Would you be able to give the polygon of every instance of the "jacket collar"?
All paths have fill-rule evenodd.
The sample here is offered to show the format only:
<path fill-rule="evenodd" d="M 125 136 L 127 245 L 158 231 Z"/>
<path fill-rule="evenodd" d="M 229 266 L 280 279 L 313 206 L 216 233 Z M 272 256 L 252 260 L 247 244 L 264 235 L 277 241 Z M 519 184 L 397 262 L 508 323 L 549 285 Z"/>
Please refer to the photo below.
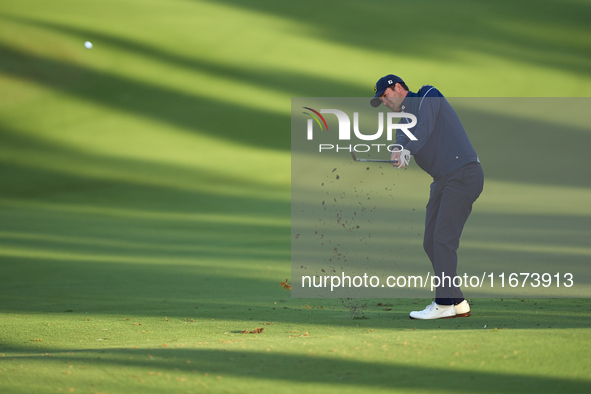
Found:
<path fill-rule="evenodd" d="M 418 97 L 418 94 L 411 91 L 408 91 L 407 95 L 401 104 L 401 106 L 400 107 L 403 112 L 407 107 L 410 108 L 411 104 L 413 98 Z"/>

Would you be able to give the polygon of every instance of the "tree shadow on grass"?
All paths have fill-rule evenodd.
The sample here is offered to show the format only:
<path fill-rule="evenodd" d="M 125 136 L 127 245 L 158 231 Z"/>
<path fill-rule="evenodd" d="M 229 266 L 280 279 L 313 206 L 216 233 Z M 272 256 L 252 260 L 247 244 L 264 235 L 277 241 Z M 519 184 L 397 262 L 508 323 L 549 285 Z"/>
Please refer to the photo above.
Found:
<path fill-rule="evenodd" d="M 141 368 L 147 379 L 159 372 L 180 374 L 189 380 L 203 378 L 204 374 L 216 376 L 257 379 L 291 385 L 301 383 L 340 385 L 357 385 L 364 389 L 421 390 L 427 392 L 451 391 L 461 393 L 468 393 L 581 392 L 591 392 L 591 384 L 588 380 L 525 375 L 514 373 L 469 371 L 446 368 L 413 366 L 396 361 L 388 362 L 366 362 L 349 359 L 315 355 L 304 356 L 285 353 L 265 353 L 224 349 L 220 350 L 206 349 L 171 349 L 158 348 L 149 350 L 139 349 L 86 349 L 82 350 L 60 349 L 51 349 L 51 358 L 44 355 L 30 355 L 30 349 L 21 349 L 21 353 L 29 353 L 18 357 L 19 362 L 41 360 L 50 365 L 67 363 L 86 366 L 88 373 L 95 368 L 115 368 L 121 370 L 128 368 Z M 391 352 L 401 353 L 404 349 L 401 344 Z"/>
<path fill-rule="evenodd" d="M 63 204 L 78 202 L 84 204 L 107 206 L 114 203 L 119 208 L 126 207 L 156 211 L 182 211 L 232 214 L 237 213 L 260 214 L 264 216 L 289 215 L 288 193 L 285 186 L 261 182 L 226 173 L 214 167 L 185 166 L 143 159 L 125 158 L 81 151 L 38 137 L 32 137 L 0 124 L 0 137 L 3 142 L 2 148 L 3 156 L 0 160 L 0 173 L 3 187 L 0 191 L 0 197 L 22 199 L 49 199 Z"/>
<path fill-rule="evenodd" d="M 587 108 L 591 101 L 587 98 L 453 98 L 449 100 L 454 106 L 480 158 L 485 174 L 485 180 L 492 179 L 526 184 L 572 186 L 590 188 L 591 184 L 588 167 L 584 162 L 585 158 L 584 147 L 591 146 L 591 134 L 588 127 L 590 119 L 588 113 L 579 113 L 571 120 L 588 126 L 577 126 L 526 118 L 544 111 L 548 113 L 559 113 L 575 105 Z M 484 109 L 488 105 L 497 105 L 501 103 L 510 107 L 519 105 L 531 107 L 531 112 L 524 111 L 525 117 L 503 114 L 487 113 Z M 542 167 L 541 157 L 551 152 L 561 158 L 555 165 Z M 479 104 L 482 109 L 469 109 L 464 106 L 470 102 Z M 557 143 L 558 134 L 561 140 L 569 143 Z"/>
<path fill-rule="evenodd" d="M 3 243 L 1 272 L 4 283 L 0 292 L 3 302 L 0 308 L 5 313 L 28 314 L 49 314 L 69 319 L 77 316 L 88 318 L 103 317 L 117 319 L 128 317 L 154 322 L 157 318 L 182 319 L 196 319 L 206 325 L 225 320 L 236 330 L 242 331 L 246 328 L 244 323 L 282 322 L 290 324 L 304 324 L 311 329 L 328 325 L 343 327 L 379 328 L 400 330 L 411 329 L 478 330 L 484 327 L 502 329 L 590 328 L 589 300 L 554 299 L 473 299 L 473 316 L 466 319 L 449 319 L 434 321 L 418 321 L 407 318 L 410 311 L 423 309 L 430 301 L 422 299 L 358 299 L 357 304 L 366 304 L 361 315 L 343 306 L 338 299 L 291 299 L 289 291 L 284 291 L 279 284 L 286 263 L 246 250 L 237 255 L 221 247 L 209 253 L 195 253 L 185 256 L 177 252 L 151 252 L 136 247 L 96 249 L 77 245 L 47 245 L 29 240 L 24 246 L 6 237 L 0 237 Z M 353 319 L 362 315 L 365 319 Z M 37 257 L 25 256 L 36 253 Z"/>
<path fill-rule="evenodd" d="M 361 90 L 354 84 L 343 81 L 335 81 L 328 78 L 322 78 L 302 72 L 281 70 L 257 69 L 231 65 L 210 60 L 204 57 L 196 58 L 167 51 L 119 36 L 85 28 L 75 27 L 48 21 L 35 20 L 16 16 L 1 16 L 0 18 L 18 23 L 37 27 L 80 37 L 92 37 L 104 44 L 156 60 L 166 62 L 175 67 L 182 67 L 197 73 L 203 73 L 228 80 L 234 81 L 238 84 L 246 82 L 261 87 L 282 93 L 287 97 L 321 97 L 326 96 L 326 92 L 330 91 L 332 96 L 346 96 L 369 95 L 372 90 Z"/>
<path fill-rule="evenodd" d="M 104 72 L 90 69 L 77 65 L 29 53 L 0 44 L 0 56 L 3 60 L 0 64 L 0 71 L 15 78 L 29 80 L 55 90 L 63 92 L 75 98 L 104 106 L 108 108 L 171 124 L 189 130 L 210 134 L 218 138 L 223 138 L 245 146 L 263 147 L 288 151 L 289 147 L 290 117 L 275 112 L 236 105 L 232 105 L 221 98 L 202 97 L 143 82 L 136 81 Z M 265 119 L 265 123 L 274 127 L 259 127 L 260 119 Z M 127 99 L 131 95 L 134 99 Z"/>
<path fill-rule="evenodd" d="M 142 83 L 107 73 L 88 69 L 77 65 L 28 53 L 5 46 L 0 46 L 3 60 L 0 64 L 2 71 L 13 76 L 30 80 L 67 93 L 75 97 L 139 115 L 247 145 L 260 146 L 283 150 L 289 150 L 289 133 L 277 133 L 277 129 L 288 130 L 289 118 L 270 111 L 231 105 L 232 116 L 228 116 L 230 105 L 221 98 L 201 97 L 146 83 Z M 50 22 L 36 21 L 20 17 L 5 17 L 5 19 L 82 37 L 91 34 L 117 47 L 192 70 L 215 75 L 222 78 L 235 78 L 239 81 L 248 81 L 269 89 L 274 89 L 291 96 L 325 96 L 328 90 L 332 96 L 353 96 L 366 94 L 351 84 L 323 79 L 291 71 L 257 71 L 174 54 L 120 37 Z M 490 155 L 493 161 L 495 157 L 511 157 L 515 159 L 503 161 L 514 163 L 518 157 L 523 165 L 512 167 L 527 169 L 529 177 L 534 176 L 536 181 L 541 173 L 527 164 L 536 162 L 529 157 L 540 153 L 530 145 L 538 140 L 537 146 L 547 146 L 555 141 L 554 131 L 541 122 L 525 124 L 514 119 L 495 116 L 492 123 L 484 120 L 479 113 L 474 113 L 473 118 L 479 119 L 478 130 L 483 125 L 503 124 L 503 127 L 490 127 L 490 134 L 496 136 L 495 141 L 503 140 L 505 149 L 515 147 L 518 151 L 505 151 L 501 154 Z M 228 1 L 232 6 L 254 8 L 261 12 L 278 13 L 304 22 L 310 15 L 306 12 L 305 17 L 298 12 L 287 12 L 288 8 L 270 6 L 265 2 L 245 4 Z M 548 42 L 523 38 L 518 45 L 527 48 L 535 47 L 537 51 L 545 50 L 542 62 L 569 62 L 560 56 L 547 56 Z M 501 47 L 500 43 L 507 41 L 515 44 L 515 37 L 507 34 L 500 38 L 498 32 L 492 29 L 485 33 L 478 31 L 482 36 L 475 40 L 479 43 L 497 42 L 489 50 Z M 346 29 L 339 18 L 326 20 L 323 28 L 329 31 L 352 33 L 352 29 Z M 355 20 L 359 18 L 357 12 L 369 12 L 347 2 L 343 7 L 350 9 Z M 504 56 L 526 56 L 527 51 L 509 50 Z M 475 38 L 455 31 L 452 35 L 472 42 Z M 501 165 L 502 174 L 516 179 L 515 171 L 504 171 L 505 167 Z M 431 30 L 419 29 L 412 34 L 435 35 Z M 246 133 L 243 127 L 236 127 L 239 119 L 241 125 L 250 125 L 254 132 Z M 568 130 L 561 127 L 562 140 L 570 139 Z M 521 60 L 541 64 L 537 56 Z M 545 7 L 562 11 L 566 7 L 551 6 L 546 2 Z M 574 71 L 583 71 L 575 61 L 571 65 Z M 257 125 L 262 117 L 271 127 Z M 432 40 L 419 40 L 422 46 L 429 46 Z M 554 180 L 562 182 L 573 177 L 558 177 Z M 64 83 L 73 76 L 79 76 L 71 83 Z M 539 124 L 542 133 L 532 133 Z M 554 45 L 556 50 L 563 50 L 563 45 Z M 563 21 L 555 20 L 556 25 L 562 25 Z M 438 30 L 436 22 L 430 29 Z M 556 148 L 561 149 L 565 144 L 558 144 Z M 512 125 L 511 130 L 506 130 L 506 125 Z M 130 95 L 134 96 L 133 100 L 125 99 Z M 514 130 L 523 131 L 515 135 Z M 350 14 L 340 9 L 346 16 Z"/>
<path fill-rule="evenodd" d="M 457 51 L 468 51 L 474 54 L 499 57 L 537 66 L 543 66 L 588 76 L 590 49 L 577 33 L 570 39 L 558 40 L 549 32 L 572 31 L 589 31 L 588 16 L 591 12 L 591 5 L 578 2 L 560 3 L 549 0 L 536 2 L 534 7 L 530 1 L 503 1 L 492 3 L 466 1 L 458 1 L 442 3 L 438 1 L 398 3 L 343 1 L 336 7 L 329 3 L 307 2 L 292 6 L 268 0 L 257 0 L 246 2 L 238 0 L 214 0 L 215 4 L 226 4 L 233 7 L 280 17 L 308 27 L 311 36 L 336 44 L 367 50 L 398 53 L 436 61 L 456 60 Z M 394 15 L 405 15 L 392 21 Z"/>
<path fill-rule="evenodd" d="M 289 150 L 289 118 L 275 113 L 238 106 L 232 106 L 232 116 L 227 116 L 229 106 L 221 99 L 217 100 L 189 95 L 159 86 L 139 82 L 72 64 L 27 53 L 0 45 L 1 54 L 15 62 L 0 62 L 0 68 L 9 75 L 32 80 L 81 99 L 185 128 L 223 138 L 246 145 L 284 150 Z M 460 116 L 481 159 L 487 177 L 517 182 L 579 186 L 589 186 L 584 152 L 577 152 L 568 144 L 556 144 L 556 126 L 542 121 L 525 120 L 506 115 L 490 114 L 464 108 Z M 573 126 L 560 126 L 561 140 L 576 141 L 576 145 L 582 147 L 591 144 L 591 135 Z M 540 152 L 548 152 L 550 146 L 554 155 L 565 158 L 540 172 Z M 66 85 L 56 76 L 85 74 L 84 81 L 71 86 Z M 205 67 L 192 60 L 171 58 L 172 62 L 187 62 L 188 67 Z M 121 101 L 117 98 L 126 92 L 134 92 L 135 100 Z M 265 76 L 255 73 L 248 76 L 260 84 L 265 84 Z M 265 123 L 274 127 L 255 127 L 260 118 L 265 118 Z M 295 76 L 287 80 L 293 80 L 296 86 L 301 86 L 302 76 Z M 236 127 L 238 120 L 250 130 L 255 132 L 247 132 L 241 127 Z M 166 56 L 157 52 L 152 56 Z M 220 73 L 234 73 L 228 69 Z M 139 51 L 150 51 L 140 46 Z M 297 89 L 288 85 L 285 89 Z M 278 133 L 278 128 L 286 132 Z"/>

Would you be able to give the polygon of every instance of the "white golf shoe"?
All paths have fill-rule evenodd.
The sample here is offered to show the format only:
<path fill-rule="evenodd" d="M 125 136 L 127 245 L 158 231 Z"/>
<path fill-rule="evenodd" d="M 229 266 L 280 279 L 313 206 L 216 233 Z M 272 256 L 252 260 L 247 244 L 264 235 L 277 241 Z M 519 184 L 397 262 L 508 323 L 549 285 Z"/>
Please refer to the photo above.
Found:
<path fill-rule="evenodd" d="M 456 317 L 467 317 L 471 315 L 470 308 L 470 306 L 467 300 L 465 300 L 460 303 L 456 305 L 455 304 L 456 313 Z"/>
<path fill-rule="evenodd" d="M 410 313 L 409 317 L 412 319 L 433 319 L 452 318 L 456 318 L 456 310 L 454 305 L 440 305 L 433 302 L 424 309 L 425 310 L 419 311 L 414 311 Z"/>

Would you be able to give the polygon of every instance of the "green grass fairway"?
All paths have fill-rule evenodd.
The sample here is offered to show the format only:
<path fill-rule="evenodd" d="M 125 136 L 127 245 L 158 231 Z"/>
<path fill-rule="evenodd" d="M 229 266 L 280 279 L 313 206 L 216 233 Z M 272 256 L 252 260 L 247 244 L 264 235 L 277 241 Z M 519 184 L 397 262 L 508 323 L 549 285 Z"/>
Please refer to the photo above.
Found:
<path fill-rule="evenodd" d="M 511 393 L 591 393 L 591 302 L 587 299 L 473 299 L 473 317 L 424 322 L 408 320 L 408 312 L 428 305 L 428 299 L 362 299 L 344 305 L 339 299 L 295 299 L 279 283 L 290 276 L 290 97 L 371 96 L 376 79 L 392 71 L 404 77 L 412 91 L 429 82 L 451 97 L 587 97 L 591 95 L 590 1 L 362 1 L 177 0 L 1 0 L 0 5 L 0 393 L 300 393 L 304 392 Z M 591 178 L 587 161 L 591 128 L 586 124 L 515 135 L 506 130 L 476 130 L 466 127 L 484 163 L 487 184 L 462 238 L 461 258 L 512 261 L 526 265 L 590 262 Z M 412 167 L 396 181 L 408 186 L 397 207 L 421 223 L 429 179 Z M 519 116 L 515 108 L 490 108 L 481 117 Z M 407 245 L 421 255 L 419 237 Z M 95 44 L 91 51 L 84 48 L 85 40 Z M 508 146 L 499 156 L 498 142 Z"/>

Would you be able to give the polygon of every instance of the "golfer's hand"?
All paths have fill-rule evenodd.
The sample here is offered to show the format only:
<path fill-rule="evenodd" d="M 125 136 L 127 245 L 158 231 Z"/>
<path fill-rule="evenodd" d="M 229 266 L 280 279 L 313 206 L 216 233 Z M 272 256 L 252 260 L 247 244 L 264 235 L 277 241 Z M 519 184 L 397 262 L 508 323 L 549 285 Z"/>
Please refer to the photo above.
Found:
<path fill-rule="evenodd" d="M 395 160 L 399 163 L 392 163 L 394 167 L 399 168 L 403 168 L 407 167 L 410 161 L 410 156 L 411 156 L 409 151 L 405 149 L 401 150 L 395 148 L 392 152 L 391 157 L 392 162 L 393 161 Z"/>
<path fill-rule="evenodd" d="M 397 161 L 397 163 L 392 163 L 392 165 L 396 168 L 404 168 L 400 166 L 403 165 L 400 158 L 400 149 L 396 148 L 392 151 L 390 160 L 393 161 Z"/>

